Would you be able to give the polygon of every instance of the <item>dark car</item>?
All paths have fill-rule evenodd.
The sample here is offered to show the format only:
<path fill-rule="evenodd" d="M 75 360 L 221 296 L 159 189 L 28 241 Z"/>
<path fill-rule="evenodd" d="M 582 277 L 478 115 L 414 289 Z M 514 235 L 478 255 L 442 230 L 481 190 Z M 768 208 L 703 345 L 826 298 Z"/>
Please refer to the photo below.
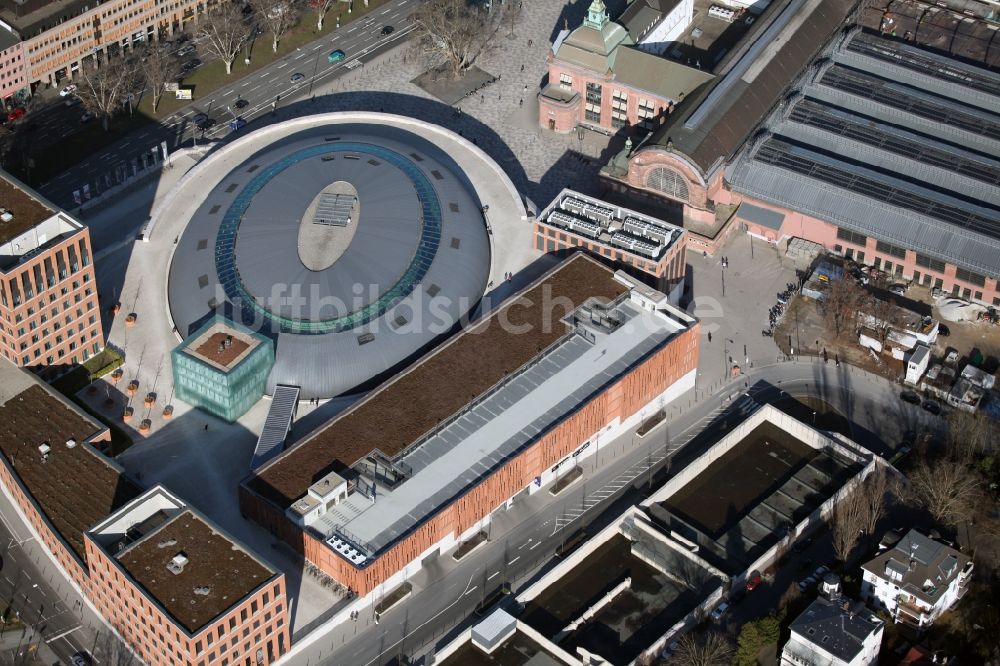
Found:
<path fill-rule="evenodd" d="M 245 99 L 241 98 L 234 103 L 234 107 L 237 109 L 242 109 L 249 106 L 249 102 Z"/>
<path fill-rule="evenodd" d="M 808 538 L 797 541 L 793 546 L 792 550 L 796 553 L 800 553 L 805 551 L 813 542 L 813 537 L 808 537 Z"/>
<path fill-rule="evenodd" d="M 20 107 L 15 107 L 7 113 L 7 120 L 11 122 L 17 121 L 25 115 L 25 109 Z"/>
<path fill-rule="evenodd" d="M 390 25 L 387 25 L 382 28 L 381 33 L 382 36 L 387 36 L 393 33 L 394 31 L 394 27 Z"/>
<path fill-rule="evenodd" d="M 927 400 L 922 403 L 921 407 L 926 411 L 932 414 L 937 415 L 941 414 L 941 406 L 938 402 L 931 400 Z"/>
<path fill-rule="evenodd" d="M 197 124 L 197 127 L 202 130 L 207 130 L 213 127 L 217 124 L 217 120 L 213 118 L 207 118 L 201 122 Z"/>
<path fill-rule="evenodd" d="M 939 323 L 938 328 L 938 332 L 940 336 L 946 337 L 950 336 L 950 330 L 948 326 L 942 323 Z"/>
<path fill-rule="evenodd" d="M 919 395 L 912 391 L 907 390 L 900 393 L 900 399 L 906 402 L 911 404 L 918 405 L 921 403 L 921 399 Z"/>

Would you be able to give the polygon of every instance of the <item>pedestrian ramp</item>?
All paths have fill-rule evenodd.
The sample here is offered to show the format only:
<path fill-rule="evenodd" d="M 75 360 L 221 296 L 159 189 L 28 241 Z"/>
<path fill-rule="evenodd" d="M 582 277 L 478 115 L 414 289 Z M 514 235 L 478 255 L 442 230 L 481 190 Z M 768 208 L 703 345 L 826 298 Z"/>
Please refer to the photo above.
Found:
<path fill-rule="evenodd" d="M 275 389 L 267 416 L 261 433 L 258 439 L 251 465 L 251 470 L 256 470 L 275 457 L 283 451 L 285 442 L 296 414 L 300 388 L 296 386 L 278 385 Z"/>

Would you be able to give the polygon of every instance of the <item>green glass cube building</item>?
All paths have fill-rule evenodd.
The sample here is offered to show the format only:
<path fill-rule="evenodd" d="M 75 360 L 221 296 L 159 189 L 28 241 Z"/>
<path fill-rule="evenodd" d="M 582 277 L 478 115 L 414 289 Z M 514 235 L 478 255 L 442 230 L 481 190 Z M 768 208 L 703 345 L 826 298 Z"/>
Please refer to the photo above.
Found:
<path fill-rule="evenodd" d="M 269 374 L 274 363 L 273 343 L 269 338 L 221 316 L 216 316 L 172 351 L 173 378 L 176 396 L 185 402 L 229 422 L 234 422 L 263 396 Z"/>

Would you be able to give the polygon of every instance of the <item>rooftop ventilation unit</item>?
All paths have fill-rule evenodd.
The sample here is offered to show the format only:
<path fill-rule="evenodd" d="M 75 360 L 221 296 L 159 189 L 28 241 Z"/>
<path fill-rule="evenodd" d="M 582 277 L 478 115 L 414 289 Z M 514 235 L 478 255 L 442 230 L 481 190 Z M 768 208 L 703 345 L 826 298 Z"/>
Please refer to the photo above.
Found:
<path fill-rule="evenodd" d="M 170 572 L 176 575 L 181 573 L 186 565 L 189 561 L 184 553 L 180 552 L 174 556 L 166 566 Z"/>
<path fill-rule="evenodd" d="M 13 221 L 13 215 L 7 211 L 3 211 L 0 215 L 0 221 L 5 223 Z"/>
<path fill-rule="evenodd" d="M 159 549 L 163 549 L 177 544 L 177 540 L 173 538 L 169 538 L 162 540 L 157 544 Z"/>
<path fill-rule="evenodd" d="M 50 445 L 46 442 L 44 442 L 37 447 L 42 456 L 46 456 L 50 453 L 51 449 Z"/>
<path fill-rule="evenodd" d="M 67 439 L 65 444 L 67 449 L 72 449 L 76 447 L 77 443 L 75 439 L 74 438 L 70 438 L 68 439 Z"/>
<path fill-rule="evenodd" d="M 210 587 L 206 586 L 199 586 L 195 587 L 193 591 L 195 595 L 204 596 L 208 596 L 210 592 Z"/>

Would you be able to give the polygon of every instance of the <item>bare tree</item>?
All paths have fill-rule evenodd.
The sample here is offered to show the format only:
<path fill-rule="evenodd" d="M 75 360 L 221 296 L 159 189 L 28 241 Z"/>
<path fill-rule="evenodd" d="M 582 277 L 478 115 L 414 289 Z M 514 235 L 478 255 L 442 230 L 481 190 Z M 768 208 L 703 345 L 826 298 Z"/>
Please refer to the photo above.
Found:
<path fill-rule="evenodd" d="M 981 496 L 981 480 L 978 473 L 972 468 L 967 460 L 946 455 L 935 459 L 924 456 L 919 460 L 909 475 L 908 493 L 911 498 L 926 508 L 935 519 L 945 524 L 955 526 L 973 513 Z"/>
<path fill-rule="evenodd" d="M 489 47 L 501 28 L 503 11 L 489 11 L 485 8 L 465 0 L 427 0 L 413 13 L 412 19 L 416 29 L 417 43 L 426 56 L 435 60 L 445 60 L 453 77 L 457 78 L 463 75 Z"/>
<path fill-rule="evenodd" d="M 202 27 L 198 30 L 199 35 L 205 39 L 205 49 L 211 54 L 224 62 L 227 74 L 231 74 L 233 62 L 251 36 L 252 32 L 252 26 L 243 20 L 242 13 L 236 4 L 228 0 L 224 0 L 205 16 Z"/>
<path fill-rule="evenodd" d="M 297 22 L 297 9 L 291 0 L 249 0 L 253 8 L 258 22 L 269 31 L 272 36 L 272 50 L 276 53 L 279 38 Z"/>
<path fill-rule="evenodd" d="M 338 3 L 338 0 L 309 0 L 309 7 L 316 12 L 317 18 L 317 30 L 322 32 L 323 26 L 323 22 L 326 14 L 334 4 Z"/>
<path fill-rule="evenodd" d="M 837 337 L 848 331 L 853 332 L 857 324 L 859 311 L 865 292 L 855 281 L 846 277 L 831 284 L 830 288 L 826 291 L 822 304 L 822 309 L 827 328 Z"/>
<path fill-rule="evenodd" d="M 520 18 L 522 10 L 522 0 L 504 0 L 502 7 L 502 20 L 509 30 L 508 38 L 512 39 L 516 37 L 515 32 L 515 26 Z"/>
<path fill-rule="evenodd" d="M 835 505 L 832 520 L 832 544 L 836 558 L 842 562 L 846 562 L 859 540 L 861 534 L 867 523 L 865 513 L 865 502 L 860 487 L 856 487 L 848 493 Z"/>
<path fill-rule="evenodd" d="M 154 46 L 148 46 L 140 55 L 140 68 L 143 79 L 149 90 L 152 97 L 152 108 L 155 115 L 159 103 L 167 83 L 176 80 L 178 73 L 177 62 L 168 51 Z"/>
<path fill-rule="evenodd" d="M 856 492 L 859 493 L 864 523 L 862 530 L 867 538 L 871 538 L 876 532 L 878 524 L 885 515 L 889 501 L 889 496 L 893 491 L 894 476 L 891 480 L 887 465 L 876 464 L 873 470 L 864 480 Z"/>
<path fill-rule="evenodd" d="M 901 323 L 901 313 L 893 298 L 879 298 L 867 291 L 866 296 L 859 305 L 867 315 L 870 327 L 877 332 L 880 343 L 885 343 L 890 332 Z"/>
<path fill-rule="evenodd" d="M 980 411 L 973 413 L 955 409 L 948 416 L 947 442 L 949 453 L 952 457 L 959 457 L 963 459 L 970 459 L 974 455 L 992 452 L 994 445 L 994 430 L 988 416 Z"/>
<path fill-rule="evenodd" d="M 690 634 L 686 634 L 678 641 L 679 645 L 672 658 L 672 662 L 685 666 L 729 666 L 733 659 L 735 652 L 731 643 L 723 636 L 714 632 L 705 636 L 702 640 L 698 640 Z"/>
<path fill-rule="evenodd" d="M 128 101 L 128 96 L 135 92 L 138 86 L 139 78 L 135 67 L 121 57 L 106 58 L 99 68 L 94 63 L 81 67 L 76 94 L 80 97 L 85 109 L 100 119 L 104 130 L 108 130 L 111 116 L 121 108 L 123 102 Z"/>

